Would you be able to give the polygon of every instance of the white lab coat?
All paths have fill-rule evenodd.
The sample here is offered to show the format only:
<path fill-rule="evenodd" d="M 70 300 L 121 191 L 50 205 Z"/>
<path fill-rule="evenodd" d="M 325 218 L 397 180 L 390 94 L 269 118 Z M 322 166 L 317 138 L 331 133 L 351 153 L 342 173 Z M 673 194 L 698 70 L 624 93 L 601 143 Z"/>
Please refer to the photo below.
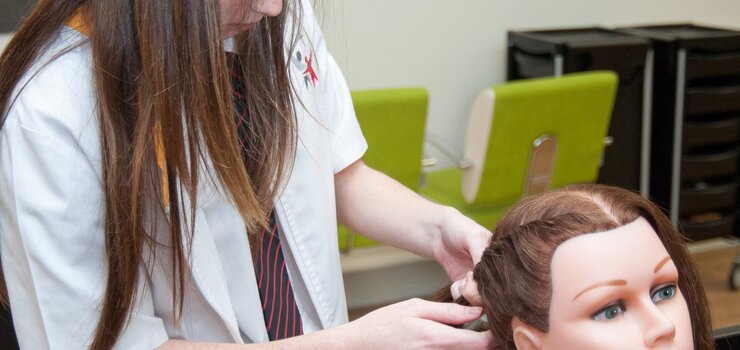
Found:
<path fill-rule="evenodd" d="M 10 108 L 0 135 L 0 251 L 17 334 L 22 349 L 75 349 L 87 347 L 100 315 L 100 303 L 106 282 L 102 210 L 103 202 L 99 132 L 93 102 L 90 48 L 84 44 L 52 60 L 53 55 L 85 38 L 66 27 L 24 80 L 28 82 Z M 367 147 L 356 120 L 345 81 L 327 50 L 309 3 L 305 1 L 304 35 L 290 58 L 291 73 L 300 103 L 296 103 L 299 134 L 295 163 L 290 177 L 275 203 L 276 212 L 282 229 L 286 263 L 307 333 L 347 322 L 346 305 L 337 248 L 334 174 L 361 157 Z M 203 176 L 199 190 L 190 271 L 193 278 L 187 286 L 182 322 L 178 324 L 173 320 L 171 271 L 164 258 L 142 264 L 141 285 L 131 320 L 115 347 L 122 349 L 151 349 L 172 338 L 235 343 L 268 341 L 243 221 L 219 188 Z M 317 74 L 312 80 L 307 58 Z"/>

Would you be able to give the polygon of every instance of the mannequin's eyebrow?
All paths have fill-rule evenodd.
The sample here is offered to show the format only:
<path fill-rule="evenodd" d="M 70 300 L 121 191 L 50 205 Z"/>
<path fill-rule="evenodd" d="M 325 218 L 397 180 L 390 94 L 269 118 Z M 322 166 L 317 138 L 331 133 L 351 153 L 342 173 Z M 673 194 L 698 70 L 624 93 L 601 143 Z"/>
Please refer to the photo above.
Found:
<path fill-rule="evenodd" d="M 657 273 L 665 264 L 671 260 L 670 257 L 671 256 L 667 256 L 661 260 L 656 266 L 654 270 L 654 273 Z"/>
<path fill-rule="evenodd" d="M 599 287 L 610 286 L 623 286 L 628 284 L 625 280 L 608 280 L 610 281 L 605 281 L 596 283 L 586 288 L 576 295 L 573 299 L 574 302 L 578 297 L 587 292 L 591 290 Z"/>

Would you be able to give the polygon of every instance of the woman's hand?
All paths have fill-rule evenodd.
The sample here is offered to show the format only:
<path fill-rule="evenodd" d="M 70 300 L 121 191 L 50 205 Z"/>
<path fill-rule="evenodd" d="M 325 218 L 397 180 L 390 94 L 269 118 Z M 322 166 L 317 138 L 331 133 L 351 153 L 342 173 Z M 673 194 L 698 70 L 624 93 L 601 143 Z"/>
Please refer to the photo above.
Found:
<path fill-rule="evenodd" d="M 381 242 L 410 251 L 421 256 L 433 258 L 443 266 L 452 281 L 460 281 L 470 271 L 479 260 L 492 234 L 485 228 L 463 215 L 456 209 L 430 202 L 387 176 L 368 167 L 359 160 L 335 175 L 335 184 L 338 220 L 354 231 Z M 467 300 L 474 304 L 481 305 L 475 300 Z"/>
<path fill-rule="evenodd" d="M 477 288 L 477 284 L 473 278 L 473 272 L 469 271 L 464 278 L 457 280 L 451 284 L 450 289 L 451 295 L 454 301 L 462 297 L 466 300 L 472 305 L 479 306 L 483 304 L 482 299 L 479 293 Z"/>
<path fill-rule="evenodd" d="M 495 343 L 491 331 L 478 332 L 450 326 L 469 322 L 481 317 L 481 307 L 468 307 L 452 303 L 438 303 L 416 299 L 412 299 L 376 310 L 355 321 L 336 327 L 309 334 L 267 343 L 255 344 L 230 344 L 198 343 L 174 340 L 168 341 L 157 349 L 163 350 L 172 349 L 184 350 L 207 349 L 220 350 L 235 349 L 258 349 L 275 350 L 292 349 L 323 350 L 340 349 L 367 350 L 384 349 L 458 349 L 481 350 L 494 348 Z"/>
<path fill-rule="evenodd" d="M 368 349 L 489 349 L 494 344 L 491 332 L 477 332 L 448 326 L 462 324 L 476 319 L 481 316 L 481 309 L 477 307 L 467 307 L 451 303 L 438 303 L 416 299 L 412 299 L 376 310 L 346 325 L 339 327 L 356 338 L 351 343 L 361 345 L 357 347 L 353 346 L 347 348 Z"/>
<path fill-rule="evenodd" d="M 462 296 L 473 305 L 481 305 L 481 301 L 472 278 L 472 271 L 475 265 L 480 259 L 483 252 L 488 245 L 491 236 L 491 232 L 465 216 L 455 209 L 448 207 L 443 218 L 439 236 L 432 246 L 434 257 L 443 267 L 453 282 L 453 296 L 457 297 Z"/>

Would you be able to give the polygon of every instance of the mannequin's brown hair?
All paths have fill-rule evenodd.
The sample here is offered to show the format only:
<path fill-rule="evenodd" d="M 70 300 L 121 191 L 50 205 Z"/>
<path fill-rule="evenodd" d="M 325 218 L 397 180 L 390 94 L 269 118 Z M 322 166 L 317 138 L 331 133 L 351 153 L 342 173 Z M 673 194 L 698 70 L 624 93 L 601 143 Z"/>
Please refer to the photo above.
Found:
<path fill-rule="evenodd" d="M 552 296 L 551 265 L 553 255 L 559 245 L 571 238 L 590 233 L 607 231 L 628 224 L 641 217 L 647 220 L 656 232 L 679 271 L 679 287 L 687 302 L 692 325 L 695 350 L 713 349 L 708 302 L 694 263 L 685 245 L 685 240 L 656 205 L 640 196 L 627 190 L 601 185 L 573 185 L 568 187 L 525 199 L 513 206 L 496 226 L 491 241 L 474 270 L 474 279 L 477 283 L 491 332 L 506 349 L 515 349 L 512 335 L 511 320 L 517 316 L 521 321 L 544 332 L 548 331 L 549 310 Z M 438 295 L 437 300 L 450 300 L 449 291 L 446 296 Z"/>

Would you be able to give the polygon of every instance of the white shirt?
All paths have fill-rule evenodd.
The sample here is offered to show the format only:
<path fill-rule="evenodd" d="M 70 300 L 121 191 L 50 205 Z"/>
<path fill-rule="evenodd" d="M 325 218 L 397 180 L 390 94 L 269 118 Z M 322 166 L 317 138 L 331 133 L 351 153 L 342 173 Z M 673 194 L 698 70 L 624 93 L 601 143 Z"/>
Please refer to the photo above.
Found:
<path fill-rule="evenodd" d="M 11 106 L 0 134 L 0 251 L 16 329 L 22 349 L 74 349 L 88 347 L 100 313 L 100 303 L 106 282 L 103 229 L 100 135 L 94 107 L 90 47 L 85 43 L 51 60 L 55 54 L 83 41 L 85 37 L 66 27 L 23 80 L 15 101 Z M 355 118 L 347 86 L 334 60 L 329 54 L 308 2 L 303 0 L 304 12 L 303 36 L 290 58 L 290 72 L 297 95 L 296 112 L 299 136 L 295 161 L 291 175 L 275 202 L 275 208 L 281 226 L 287 265 L 306 333 L 338 325 L 348 321 L 337 246 L 334 174 L 360 158 L 367 147 Z M 199 186 L 190 272 L 193 278 L 187 286 L 181 324 L 175 323 L 173 317 L 170 267 L 162 259 L 142 266 L 140 289 L 130 322 L 115 347 L 123 349 L 151 349 L 172 338 L 220 342 L 265 342 L 267 337 L 244 225 L 237 211 L 220 190 L 204 179 Z"/>

